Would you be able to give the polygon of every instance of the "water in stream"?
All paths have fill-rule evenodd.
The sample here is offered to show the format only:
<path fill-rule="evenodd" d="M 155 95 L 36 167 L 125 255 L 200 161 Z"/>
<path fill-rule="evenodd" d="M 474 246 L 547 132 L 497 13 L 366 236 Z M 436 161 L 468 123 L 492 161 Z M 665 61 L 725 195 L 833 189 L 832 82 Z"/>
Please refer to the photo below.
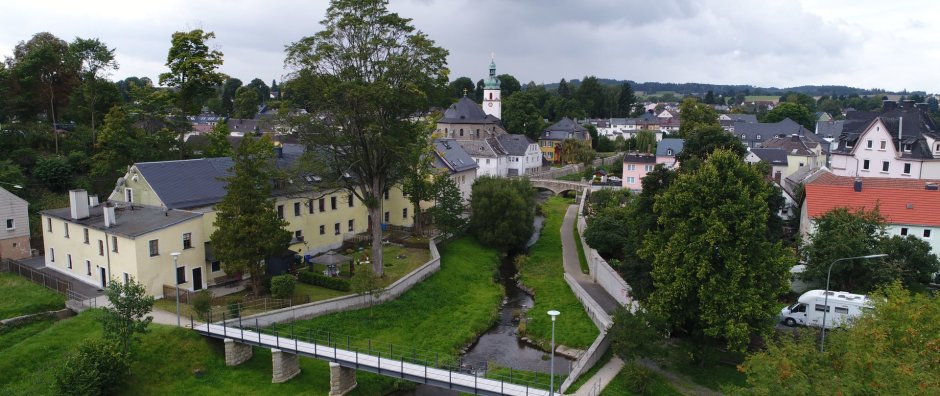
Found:
<path fill-rule="evenodd" d="M 533 307 L 533 298 L 517 287 L 515 277 L 517 271 L 512 262 L 513 256 L 505 257 L 499 268 L 500 282 L 504 285 L 506 296 L 501 310 L 499 323 L 482 335 L 463 357 L 465 362 L 485 362 L 515 369 L 545 373 L 551 372 L 551 361 L 547 353 L 522 342 L 517 336 L 518 317 Z M 457 392 L 425 385 L 420 385 L 413 391 L 394 392 L 393 396 L 457 396 Z M 574 360 L 555 354 L 554 374 L 564 376 L 569 373 Z M 530 247 L 539 239 L 544 218 L 536 215 L 534 232 L 526 246 Z"/>

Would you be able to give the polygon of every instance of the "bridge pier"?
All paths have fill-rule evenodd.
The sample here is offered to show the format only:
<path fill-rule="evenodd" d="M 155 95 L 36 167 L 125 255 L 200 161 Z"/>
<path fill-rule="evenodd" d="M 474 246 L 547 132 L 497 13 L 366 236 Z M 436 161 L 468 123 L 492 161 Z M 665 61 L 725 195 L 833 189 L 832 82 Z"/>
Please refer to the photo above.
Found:
<path fill-rule="evenodd" d="M 236 366 L 250 359 L 253 355 L 253 350 L 251 345 L 239 343 L 232 339 L 226 338 L 224 339 L 225 355 L 225 361 L 227 366 Z"/>
<path fill-rule="evenodd" d="M 272 378 L 272 383 L 282 383 L 291 379 L 300 373 L 299 362 L 298 355 L 284 352 L 279 349 L 271 348 L 273 369 Z"/>
<path fill-rule="evenodd" d="M 355 369 L 343 367 L 336 363 L 330 361 L 329 365 L 330 369 L 330 391 L 328 396 L 344 396 L 357 386 L 356 373 Z"/>

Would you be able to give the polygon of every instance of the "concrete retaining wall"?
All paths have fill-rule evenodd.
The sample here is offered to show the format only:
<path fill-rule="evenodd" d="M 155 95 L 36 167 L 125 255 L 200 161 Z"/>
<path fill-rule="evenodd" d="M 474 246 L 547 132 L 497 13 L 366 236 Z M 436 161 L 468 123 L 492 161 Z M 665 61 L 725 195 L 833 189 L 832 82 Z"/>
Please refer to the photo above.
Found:
<path fill-rule="evenodd" d="M 256 326 L 265 327 L 275 323 L 279 323 L 302 319 L 307 319 L 331 313 L 366 308 L 370 303 L 370 295 L 349 295 L 322 301 L 315 302 L 267 312 L 242 318 L 241 323 L 246 326 Z M 379 304 L 396 299 L 414 286 L 440 269 L 440 255 L 433 239 L 429 244 L 431 259 L 426 263 L 392 284 L 375 300 L 374 304 Z M 239 319 L 231 319 L 225 322 L 230 326 L 239 324 Z"/>
<path fill-rule="evenodd" d="M 612 319 L 586 291 L 577 282 L 571 275 L 565 273 L 564 276 L 565 280 L 574 293 L 576 297 L 583 305 L 588 315 L 592 320 L 596 326 L 600 329 L 602 333 L 608 329 L 612 323 Z"/>
<path fill-rule="evenodd" d="M 570 386 L 583 374 L 594 366 L 601 358 L 610 346 L 611 339 L 606 331 L 602 331 L 589 348 L 572 366 L 571 370 L 567 378 L 562 384 L 560 388 L 561 392 L 565 393 Z"/>
<path fill-rule="evenodd" d="M 68 308 L 55 311 L 50 311 L 26 315 L 0 320 L 0 325 L 5 326 L 14 326 L 40 318 L 49 318 L 57 320 L 61 320 L 76 315 L 74 311 Z"/>
<path fill-rule="evenodd" d="M 577 223 L 578 237 L 581 241 L 584 250 L 590 273 L 594 281 L 600 285 L 619 303 L 624 306 L 629 306 L 632 312 L 638 307 L 630 295 L 631 289 L 627 282 L 603 259 L 597 251 L 589 246 L 584 239 L 583 233 L 586 227 L 586 221 L 583 215 L 586 198 L 586 191 L 582 198 L 579 206 Z"/>

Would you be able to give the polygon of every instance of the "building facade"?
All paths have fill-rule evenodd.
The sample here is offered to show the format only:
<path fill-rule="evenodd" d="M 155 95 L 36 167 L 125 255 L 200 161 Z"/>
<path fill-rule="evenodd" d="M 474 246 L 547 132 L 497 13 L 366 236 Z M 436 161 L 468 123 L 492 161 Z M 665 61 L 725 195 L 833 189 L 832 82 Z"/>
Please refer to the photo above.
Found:
<path fill-rule="evenodd" d="M 28 202 L 0 186 L 0 218 L 3 222 L 0 227 L 0 259 L 19 259 L 31 257 L 30 232 L 28 212 Z"/>

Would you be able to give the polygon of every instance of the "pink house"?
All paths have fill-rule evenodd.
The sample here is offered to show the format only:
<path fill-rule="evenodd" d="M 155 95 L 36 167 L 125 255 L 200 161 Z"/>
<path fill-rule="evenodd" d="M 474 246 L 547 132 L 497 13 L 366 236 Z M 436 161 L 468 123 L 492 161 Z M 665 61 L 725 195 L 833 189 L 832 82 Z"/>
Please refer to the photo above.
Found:
<path fill-rule="evenodd" d="M 623 188 L 627 188 L 636 191 L 642 190 L 641 180 L 646 174 L 654 169 L 657 163 L 655 155 L 646 153 L 634 153 L 626 153 L 623 158 L 623 171 L 622 184 Z"/>

